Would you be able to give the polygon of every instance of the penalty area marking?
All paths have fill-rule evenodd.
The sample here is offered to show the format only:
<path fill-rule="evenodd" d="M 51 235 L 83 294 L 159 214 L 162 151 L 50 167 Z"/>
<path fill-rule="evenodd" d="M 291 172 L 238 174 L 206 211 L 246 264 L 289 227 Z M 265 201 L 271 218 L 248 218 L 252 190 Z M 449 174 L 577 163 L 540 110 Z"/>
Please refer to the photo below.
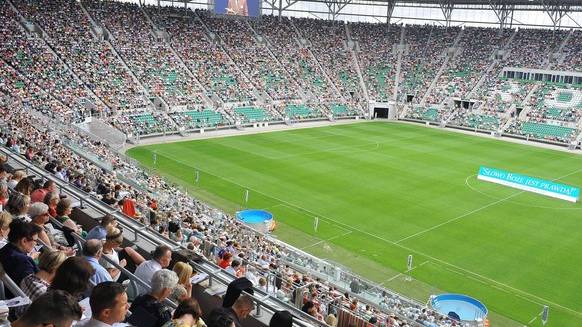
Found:
<path fill-rule="evenodd" d="M 335 239 L 346 236 L 354 232 L 352 231 L 348 231 L 344 233 L 343 234 L 334 236 L 326 239 L 321 240 L 310 245 L 300 248 L 302 250 L 304 250 L 308 248 L 316 246 L 325 242 L 328 242 Z"/>

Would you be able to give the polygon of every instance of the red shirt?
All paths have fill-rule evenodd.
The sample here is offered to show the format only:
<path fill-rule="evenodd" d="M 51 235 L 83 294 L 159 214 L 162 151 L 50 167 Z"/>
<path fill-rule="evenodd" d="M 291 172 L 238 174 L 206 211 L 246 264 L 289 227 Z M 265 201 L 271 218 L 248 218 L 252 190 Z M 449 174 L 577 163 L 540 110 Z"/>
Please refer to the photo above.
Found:
<path fill-rule="evenodd" d="M 44 200 L 44 198 L 48 192 L 48 190 L 44 189 L 40 188 L 42 189 L 38 189 L 32 192 L 30 196 L 31 200 L 31 203 L 39 202 L 43 202 Z"/>

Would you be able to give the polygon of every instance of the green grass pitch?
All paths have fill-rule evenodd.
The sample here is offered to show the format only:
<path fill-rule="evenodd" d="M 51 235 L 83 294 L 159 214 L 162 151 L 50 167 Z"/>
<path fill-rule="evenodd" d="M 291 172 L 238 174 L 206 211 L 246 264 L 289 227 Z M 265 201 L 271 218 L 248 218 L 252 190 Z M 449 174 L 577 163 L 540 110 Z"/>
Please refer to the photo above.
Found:
<path fill-rule="evenodd" d="M 482 300 L 490 311 L 491 326 L 542 326 L 539 315 L 544 305 L 550 305 L 549 326 L 582 326 L 582 206 L 477 180 L 476 175 L 480 164 L 578 186 L 582 184 L 582 156 L 401 123 L 366 122 L 362 123 L 164 144 L 133 148 L 127 153 L 149 168 L 153 166 L 152 151 L 157 153 L 156 170 L 200 198 L 231 213 L 241 208 L 245 188 L 250 190 L 248 208 L 265 208 L 274 213 L 278 222 L 277 237 L 301 249 L 340 264 L 376 282 L 421 301 L 426 301 L 429 295 L 447 291 L 467 294 Z M 414 254 L 413 281 L 407 281 L 401 273 L 406 270 L 406 257 Z M 312 219 L 316 216 L 320 218 L 319 230 L 314 232 Z M 199 182 L 195 183 L 195 170 L 200 172 Z"/>

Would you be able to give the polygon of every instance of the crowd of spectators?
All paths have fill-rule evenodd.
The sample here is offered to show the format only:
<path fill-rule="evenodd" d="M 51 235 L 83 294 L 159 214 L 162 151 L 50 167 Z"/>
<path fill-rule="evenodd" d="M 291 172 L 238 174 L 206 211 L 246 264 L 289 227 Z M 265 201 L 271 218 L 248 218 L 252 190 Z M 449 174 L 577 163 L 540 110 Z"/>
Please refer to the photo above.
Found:
<path fill-rule="evenodd" d="M 566 71 L 582 71 L 582 56 L 579 54 L 582 53 L 582 30 L 574 30 L 568 42 L 565 46 L 563 52 L 563 58 L 557 64 L 553 69 L 557 70 Z"/>
<path fill-rule="evenodd" d="M 550 61 L 550 57 L 552 53 L 557 51 L 569 32 L 564 30 L 538 29 L 519 29 L 512 41 L 507 46 L 508 54 L 504 62 L 505 66 L 512 67 L 533 68 L 542 69 L 549 65 Z"/>

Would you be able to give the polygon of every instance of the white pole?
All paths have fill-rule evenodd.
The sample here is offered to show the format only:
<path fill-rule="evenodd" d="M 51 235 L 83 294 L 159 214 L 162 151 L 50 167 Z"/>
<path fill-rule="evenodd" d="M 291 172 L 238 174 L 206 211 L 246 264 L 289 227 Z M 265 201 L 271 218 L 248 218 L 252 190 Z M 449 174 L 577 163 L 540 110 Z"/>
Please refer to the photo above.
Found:
<path fill-rule="evenodd" d="M 318 217 L 314 217 L 314 231 L 316 232 L 318 231 L 319 219 Z"/>

